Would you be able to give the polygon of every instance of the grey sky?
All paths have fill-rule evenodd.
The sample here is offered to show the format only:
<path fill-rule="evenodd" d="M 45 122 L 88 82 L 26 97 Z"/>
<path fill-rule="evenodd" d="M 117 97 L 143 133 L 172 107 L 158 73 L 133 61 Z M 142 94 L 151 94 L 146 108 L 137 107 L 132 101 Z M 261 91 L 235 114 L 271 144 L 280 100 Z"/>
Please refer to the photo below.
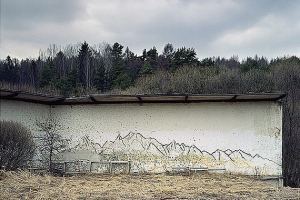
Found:
<path fill-rule="evenodd" d="M 63 47 L 67 45 L 85 41 L 92 46 L 104 42 L 111 44 L 117 42 L 127 47 L 136 54 L 141 55 L 144 48 L 149 49 L 155 46 L 160 53 L 165 45 L 170 42 L 175 48 L 186 47 L 194 47 L 197 53 L 197 57 L 201 59 L 206 57 L 219 56 L 228 58 L 233 55 L 238 55 L 240 59 L 257 54 L 259 56 L 265 56 L 270 59 L 287 55 L 293 55 L 300 56 L 300 0 L 183 0 L 1 0 L 1 50 L 0 58 L 4 59 L 8 55 L 19 58 L 37 58 L 40 49 L 44 50 L 48 48 L 51 43 Z"/>

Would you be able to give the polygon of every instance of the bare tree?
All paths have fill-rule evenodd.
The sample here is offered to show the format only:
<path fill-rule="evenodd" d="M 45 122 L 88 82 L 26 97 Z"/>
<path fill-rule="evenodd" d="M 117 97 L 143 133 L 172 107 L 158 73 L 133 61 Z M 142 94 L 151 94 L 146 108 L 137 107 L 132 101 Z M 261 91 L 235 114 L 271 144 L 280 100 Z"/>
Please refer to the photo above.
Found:
<path fill-rule="evenodd" d="M 61 128 L 60 122 L 55 119 L 49 118 L 48 119 L 42 120 L 41 121 L 37 120 L 36 123 L 39 128 L 41 132 L 39 136 L 37 137 L 38 141 L 38 148 L 40 151 L 43 160 L 45 161 L 49 168 L 50 172 L 53 172 L 53 163 L 56 159 L 58 154 L 66 150 L 69 140 L 62 137 L 58 132 Z"/>

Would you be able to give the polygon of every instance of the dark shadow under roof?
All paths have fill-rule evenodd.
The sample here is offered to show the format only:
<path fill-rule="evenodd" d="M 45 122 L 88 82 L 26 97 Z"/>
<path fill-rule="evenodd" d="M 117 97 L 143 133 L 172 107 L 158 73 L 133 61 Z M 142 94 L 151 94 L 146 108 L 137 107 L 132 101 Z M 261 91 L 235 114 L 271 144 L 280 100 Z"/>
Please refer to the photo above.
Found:
<path fill-rule="evenodd" d="M 86 104 L 110 104 L 133 103 L 181 103 L 204 102 L 234 102 L 257 101 L 277 101 L 283 98 L 287 94 L 283 92 L 261 93 L 234 94 L 146 94 L 124 95 L 102 94 L 93 94 L 87 95 L 83 97 L 69 98 L 65 98 L 61 96 L 57 96 L 38 94 L 4 89 L 0 89 L 0 99 L 12 100 L 21 101 L 44 104 L 51 105 L 63 105 Z"/>

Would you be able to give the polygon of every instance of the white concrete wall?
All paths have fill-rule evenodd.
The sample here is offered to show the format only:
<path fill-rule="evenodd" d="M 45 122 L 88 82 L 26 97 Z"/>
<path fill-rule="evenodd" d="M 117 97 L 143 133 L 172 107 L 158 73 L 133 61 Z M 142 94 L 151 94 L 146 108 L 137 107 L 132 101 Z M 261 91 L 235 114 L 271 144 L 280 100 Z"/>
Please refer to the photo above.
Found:
<path fill-rule="evenodd" d="M 264 175 L 281 175 L 282 137 L 282 111 L 279 103 L 271 102 L 233 103 L 201 103 L 179 104 L 142 104 L 92 105 L 55 106 L 51 107 L 20 102 L 1 101 L 1 119 L 6 119 L 20 121 L 35 131 L 34 123 L 36 119 L 46 115 L 51 116 L 59 120 L 62 126 L 61 133 L 64 137 L 72 139 L 70 150 L 62 155 L 61 159 L 67 160 L 86 159 L 90 161 L 131 160 L 131 171 L 160 172 L 180 166 L 199 167 L 207 167 L 211 169 L 220 169 L 224 168 L 228 171 L 238 173 Z"/>
<path fill-rule="evenodd" d="M 40 104 L 28 103 L 20 101 L 14 101 L 4 100 L 0 99 L 0 119 L 3 120 L 11 121 L 15 121 L 19 122 L 24 125 L 32 131 L 33 133 L 38 132 L 38 128 L 36 125 L 36 120 L 41 120 L 49 118 L 51 114 L 50 106 L 48 106 Z"/>

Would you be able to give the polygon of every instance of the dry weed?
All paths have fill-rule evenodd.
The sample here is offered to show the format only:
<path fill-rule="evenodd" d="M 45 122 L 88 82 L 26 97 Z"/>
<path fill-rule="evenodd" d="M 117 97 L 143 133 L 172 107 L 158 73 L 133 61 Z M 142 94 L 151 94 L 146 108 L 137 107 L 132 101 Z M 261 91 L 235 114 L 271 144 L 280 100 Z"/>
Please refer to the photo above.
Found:
<path fill-rule="evenodd" d="M 300 189 L 284 188 L 280 188 L 255 179 L 243 176 L 238 176 L 222 174 L 197 174 L 189 176 L 179 176 L 181 175 L 170 176 L 162 174 L 142 175 L 137 176 L 131 175 L 101 175 L 95 174 L 79 175 L 68 177 L 55 177 L 47 174 L 42 176 L 23 171 L 19 172 L 7 172 L 2 171 L 0 174 L 0 199 L 30 199 L 34 200 L 47 199 L 118 199 L 300 199 Z"/>

